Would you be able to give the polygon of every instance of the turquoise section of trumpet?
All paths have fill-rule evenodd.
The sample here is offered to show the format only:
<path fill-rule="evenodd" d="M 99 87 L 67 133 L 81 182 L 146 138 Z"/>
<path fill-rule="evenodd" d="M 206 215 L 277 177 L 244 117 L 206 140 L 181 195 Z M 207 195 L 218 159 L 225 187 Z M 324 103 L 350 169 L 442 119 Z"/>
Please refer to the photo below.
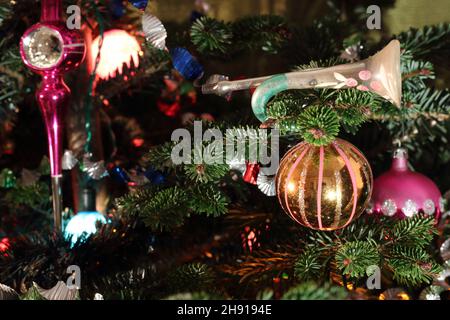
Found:
<path fill-rule="evenodd" d="M 266 106 L 270 99 L 274 96 L 283 91 L 288 89 L 288 83 L 287 78 L 285 74 L 280 74 L 272 77 L 262 83 L 255 91 L 252 97 L 252 109 L 256 117 L 262 122 L 266 121 L 268 119 L 266 111 Z"/>

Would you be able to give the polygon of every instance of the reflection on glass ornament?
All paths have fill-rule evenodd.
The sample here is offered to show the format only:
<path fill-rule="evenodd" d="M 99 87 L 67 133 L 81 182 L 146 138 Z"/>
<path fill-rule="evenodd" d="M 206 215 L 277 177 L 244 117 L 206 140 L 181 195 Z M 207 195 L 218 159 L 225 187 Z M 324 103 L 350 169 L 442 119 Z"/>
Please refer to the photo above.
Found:
<path fill-rule="evenodd" d="M 97 233 L 97 227 L 102 224 L 106 224 L 108 222 L 104 215 L 96 211 L 95 210 L 95 190 L 87 188 L 82 190 L 82 193 L 80 199 L 80 211 L 75 216 L 71 218 L 66 227 L 64 231 L 64 235 L 66 239 L 70 239 L 72 246 L 80 240 L 83 241 L 87 239 L 91 235 Z"/>
<path fill-rule="evenodd" d="M 279 201 L 282 207 L 291 218 L 300 224 L 313 229 L 330 231 L 345 227 L 355 219 L 360 216 L 369 204 L 370 197 L 372 190 L 372 174 L 370 166 L 363 154 L 354 146 L 348 142 L 337 138 L 333 143 L 326 146 L 317 146 L 303 142 L 289 150 L 281 161 L 275 180 L 276 192 Z"/>
<path fill-rule="evenodd" d="M 407 154 L 406 150 L 399 148 L 394 153 L 391 169 L 374 180 L 374 189 L 372 199 L 374 205 L 373 210 L 374 213 L 391 217 L 395 216 L 400 218 L 411 217 L 421 212 L 427 215 L 433 215 L 438 219 L 441 212 L 440 206 L 441 198 L 441 193 L 435 184 L 427 177 L 419 173 L 411 171 L 408 167 Z"/>
<path fill-rule="evenodd" d="M 432 285 L 422 290 L 424 291 L 422 291 L 420 294 L 419 299 L 422 300 L 441 300 L 440 294 L 446 289 L 441 286 Z"/>
<path fill-rule="evenodd" d="M 440 248 L 440 255 L 443 261 L 449 263 L 450 266 L 450 238 L 443 242 Z"/>
<path fill-rule="evenodd" d="M 411 298 L 403 289 L 399 288 L 393 288 L 385 290 L 383 293 L 382 292 L 379 296 L 379 300 L 411 300 Z"/>
<path fill-rule="evenodd" d="M 104 299 L 103 295 L 99 293 L 95 293 L 94 298 L 94 300 L 104 300 Z"/>
<path fill-rule="evenodd" d="M 123 30 L 118 29 L 114 29 L 105 32 L 103 35 L 103 40 L 101 48 L 100 60 L 96 70 L 96 73 L 98 77 L 104 80 L 115 77 L 117 73 L 122 74 L 124 64 L 130 69 L 132 61 L 135 68 L 139 66 L 139 57 L 141 53 L 141 48 L 135 37 Z M 93 69 L 99 51 L 100 39 L 101 35 L 93 41 L 91 55 L 92 67 Z"/>
<path fill-rule="evenodd" d="M 447 285 L 447 281 L 450 277 L 450 266 L 445 268 L 444 269 L 444 270 L 440 272 L 436 279 L 439 283 L 449 288 L 450 288 L 448 284 Z"/>
<path fill-rule="evenodd" d="M 26 35 L 23 39 L 23 51 L 28 62 L 35 67 L 41 69 L 49 68 L 55 66 L 60 61 L 63 56 L 63 40 L 60 34 L 57 30 L 44 26 L 40 26 Z"/>
<path fill-rule="evenodd" d="M 96 211 L 89 211 L 87 212 L 80 212 L 72 218 L 67 225 L 64 232 L 65 238 L 69 239 L 70 237 L 72 245 L 76 243 L 78 239 L 84 236 L 88 237 L 96 232 L 98 223 L 106 225 L 107 221 L 103 214 Z"/>
<path fill-rule="evenodd" d="M 78 160 L 75 156 L 72 150 L 66 150 L 63 155 L 62 160 L 62 169 L 65 170 L 70 170 L 74 168 L 78 162 Z"/>

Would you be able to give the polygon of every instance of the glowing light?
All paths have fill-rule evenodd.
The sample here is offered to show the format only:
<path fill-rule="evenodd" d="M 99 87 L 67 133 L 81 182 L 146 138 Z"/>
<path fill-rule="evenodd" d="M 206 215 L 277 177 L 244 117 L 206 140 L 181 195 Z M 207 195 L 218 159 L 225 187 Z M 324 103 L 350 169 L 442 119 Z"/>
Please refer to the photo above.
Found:
<path fill-rule="evenodd" d="M 396 292 L 395 289 L 389 289 L 379 295 L 379 300 L 410 300 L 410 298 L 408 294 L 404 292 Z M 392 292 L 388 291 L 391 290 Z"/>
<path fill-rule="evenodd" d="M 138 148 L 143 146 L 145 142 L 146 141 L 142 138 L 135 138 L 132 140 L 132 144 L 136 147 Z"/>
<path fill-rule="evenodd" d="M 399 296 L 401 299 L 402 300 L 410 300 L 410 297 L 405 293 L 400 293 Z"/>
<path fill-rule="evenodd" d="M 102 99 L 104 100 L 102 101 L 105 106 L 108 107 L 110 105 L 109 100 L 105 98 L 106 99 Z"/>
<path fill-rule="evenodd" d="M 331 200 L 329 201 L 333 201 L 336 200 L 337 196 L 337 192 L 334 190 L 330 190 L 328 191 L 327 191 L 325 195 L 326 199 Z"/>
<path fill-rule="evenodd" d="M 139 44 L 135 37 L 123 30 L 113 29 L 104 33 L 99 64 L 96 71 L 97 76 L 102 79 L 107 79 L 115 77 L 117 73 L 122 74 L 123 70 L 123 66 L 125 63 L 129 69 L 132 61 L 135 67 L 139 67 L 139 57 L 141 53 L 141 49 Z M 92 68 L 94 67 L 97 55 L 98 55 L 100 38 L 98 37 L 93 41 L 91 53 Z"/>
<path fill-rule="evenodd" d="M 4 254 L 4 256 L 7 256 L 7 253 L 6 253 L 10 247 L 10 245 L 9 238 L 5 237 L 6 238 L 1 239 L 0 244 L 0 253 Z"/>
<path fill-rule="evenodd" d="M 80 212 L 72 218 L 67 225 L 65 229 L 64 234 L 66 238 L 71 238 L 71 242 L 73 246 L 77 242 L 79 238 L 84 237 L 86 239 L 97 231 L 97 223 L 106 224 L 107 222 L 106 218 L 100 213 L 95 211 L 89 211 L 87 212 Z"/>
<path fill-rule="evenodd" d="M 293 182 L 289 182 L 287 186 L 287 188 L 288 192 L 292 192 L 295 191 L 295 184 Z"/>

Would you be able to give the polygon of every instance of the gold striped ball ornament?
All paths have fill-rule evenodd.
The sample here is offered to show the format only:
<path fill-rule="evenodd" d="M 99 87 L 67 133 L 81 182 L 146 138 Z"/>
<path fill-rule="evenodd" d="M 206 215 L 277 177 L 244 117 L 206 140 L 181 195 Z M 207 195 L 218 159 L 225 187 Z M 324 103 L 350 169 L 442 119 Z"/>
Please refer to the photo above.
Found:
<path fill-rule="evenodd" d="M 328 145 L 318 146 L 303 142 L 290 149 L 281 160 L 275 183 L 278 199 L 283 209 L 293 220 L 302 225 L 313 229 L 329 231 L 344 228 L 363 213 L 369 203 L 373 186 L 373 177 L 369 163 L 362 153 L 350 143 L 341 139 L 337 139 Z"/>

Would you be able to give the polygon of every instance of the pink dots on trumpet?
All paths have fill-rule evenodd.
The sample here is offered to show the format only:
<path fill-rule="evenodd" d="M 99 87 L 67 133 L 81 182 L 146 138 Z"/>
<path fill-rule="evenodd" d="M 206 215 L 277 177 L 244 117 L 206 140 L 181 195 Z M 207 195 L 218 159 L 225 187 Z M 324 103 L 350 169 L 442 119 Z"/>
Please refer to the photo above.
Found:
<path fill-rule="evenodd" d="M 375 80 L 370 82 L 370 87 L 375 91 L 381 91 L 382 89 L 382 85 L 379 81 Z"/>
<path fill-rule="evenodd" d="M 357 80 L 356 80 L 353 78 L 347 78 L 345 81 L 346 86 L 351 87 L 356 87 L 358 84 Z"/>
<path fill-rule="evenodd" d="M 367 86 L 363 85 L 358 85 L 356 89 L 362 91 L 369 91 L 369 88 Z"/>
<path fill-rule="evenodd" d="M 361 71 L 360 71 L 358 75 L 361 80 L 366 81 L 370 79 L 372 77 L 372 73 L 368 70 L 363 70 Z"/>

